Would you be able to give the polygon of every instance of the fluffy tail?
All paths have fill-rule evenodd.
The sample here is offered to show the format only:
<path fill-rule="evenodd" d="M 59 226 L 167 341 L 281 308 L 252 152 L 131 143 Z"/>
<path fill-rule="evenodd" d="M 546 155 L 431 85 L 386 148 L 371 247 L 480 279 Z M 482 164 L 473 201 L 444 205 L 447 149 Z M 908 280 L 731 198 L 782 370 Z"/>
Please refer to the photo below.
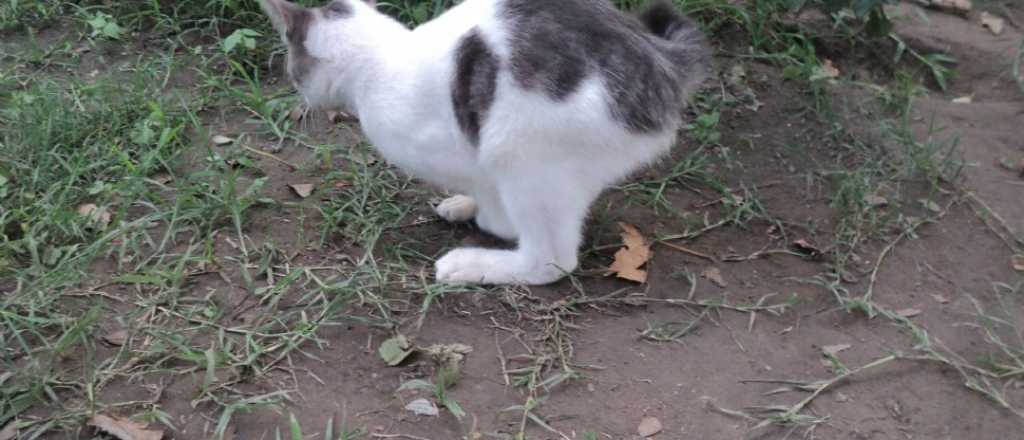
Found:
<path fill-rule="evenodd" d="M 708 76 L 711 62 L 711 53 L 704 35 L 694 22 L 680 13 L 678 9 L 668 0 L 652 0 L 638 16 L 643 25 L 658 38 L 657 43 L 665 55 L 679 69 L 681 85 L 687 96 Z"/>

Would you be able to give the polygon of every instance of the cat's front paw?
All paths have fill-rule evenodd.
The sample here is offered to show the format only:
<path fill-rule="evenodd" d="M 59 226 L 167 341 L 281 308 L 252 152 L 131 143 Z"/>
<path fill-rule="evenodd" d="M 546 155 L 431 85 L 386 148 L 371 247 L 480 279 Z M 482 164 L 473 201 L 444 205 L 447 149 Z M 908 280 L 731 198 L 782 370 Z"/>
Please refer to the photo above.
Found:
<path fill-rule="evenodd" d="M 435 262 L 436 278 L 439 282 L 454 284 L 520 284 L 541 285 L 556 281 L 564 275 L 562 271 L 551 265 L 543 265 L 533 264 L 516 251 L 498 250 L 474 248 L 459 248 L 449 252 Z"/>
<path fill-rule="evenodd" d="M 463 195 L 455 195 L 444 200 L 435 207 L 435 212 L 446 221 L 451 222 L 464 222 L 473 219 L 477 213 L 477 202 L 471 197 Z"/>
<path fill-rule="evenodd" d="M 492 252 L 484 249 L 463 248 L 452 250 L 436 261 L 435 265 L 436 273 L 436 279 L 441 282 L 452 284 L 487 283 L 493 283 L 493 276 L 488 276 L 488 265 L 485 261 L 487 253 Z"/>

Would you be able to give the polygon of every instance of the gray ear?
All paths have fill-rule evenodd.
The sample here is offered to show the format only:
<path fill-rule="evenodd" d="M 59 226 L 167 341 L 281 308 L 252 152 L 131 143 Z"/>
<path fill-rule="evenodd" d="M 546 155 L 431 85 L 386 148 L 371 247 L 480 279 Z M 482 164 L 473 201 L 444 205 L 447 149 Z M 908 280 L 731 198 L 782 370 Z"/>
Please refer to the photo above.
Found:
<path fill-rule="evenodd" d="M 265 13 L 270 19 L 274 28 L 284 37 L 296 26 L 300 16 L 306 12 L 305 8 L 283 0 L 260 0 L 261 7 Z"/>

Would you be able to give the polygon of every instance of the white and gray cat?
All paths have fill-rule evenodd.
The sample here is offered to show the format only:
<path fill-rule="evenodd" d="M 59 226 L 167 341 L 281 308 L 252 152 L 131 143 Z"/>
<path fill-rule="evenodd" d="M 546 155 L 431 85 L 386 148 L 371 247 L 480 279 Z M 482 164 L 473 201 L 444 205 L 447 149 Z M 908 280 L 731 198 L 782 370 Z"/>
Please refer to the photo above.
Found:
<path fill-rule="evenodd" d="M 337 0 L 318 8 L 304 8 L 282 0 L 260 1 L 288 48 L 287 71 L 296 88 L 313 108 L 344 109 L 356 115 L 366 136 L 387 160 L 417 178 L 464 195 L 451 197 L 436 207 L 439 215 L 452 222 L 474 220 L 482 230 L 518 243 L 515 251 L 467 247 L 452 250 L 436 261 L 436 279 L 448 283 L 547 284 L 576 269 L 587 209 L 605 188 L 666 153 L 675 141 L 689 93 L 704 79 L 710 57 L 702 33 L 668 2 L 656 0 L 635 18 L 620 12 L 606 0 L 465 0 L 435 19 L 411 30 L 376 9 L 372 0 Z"/>

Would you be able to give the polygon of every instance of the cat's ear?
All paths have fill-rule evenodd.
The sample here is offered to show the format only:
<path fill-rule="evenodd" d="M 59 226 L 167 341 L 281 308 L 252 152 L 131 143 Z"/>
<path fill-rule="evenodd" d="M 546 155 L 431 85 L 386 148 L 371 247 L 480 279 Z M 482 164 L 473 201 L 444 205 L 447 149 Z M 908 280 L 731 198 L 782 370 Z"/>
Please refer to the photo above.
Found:
<path fill-rule="evenodd" d="M 305 9 L 301 6 L 282 0 L 260 0 L 261 7 L 265 13 L 270 19 L 274 28 L 283 36 L 284 36 L 297 25 L 302 15 L 306 13 Z"/>

